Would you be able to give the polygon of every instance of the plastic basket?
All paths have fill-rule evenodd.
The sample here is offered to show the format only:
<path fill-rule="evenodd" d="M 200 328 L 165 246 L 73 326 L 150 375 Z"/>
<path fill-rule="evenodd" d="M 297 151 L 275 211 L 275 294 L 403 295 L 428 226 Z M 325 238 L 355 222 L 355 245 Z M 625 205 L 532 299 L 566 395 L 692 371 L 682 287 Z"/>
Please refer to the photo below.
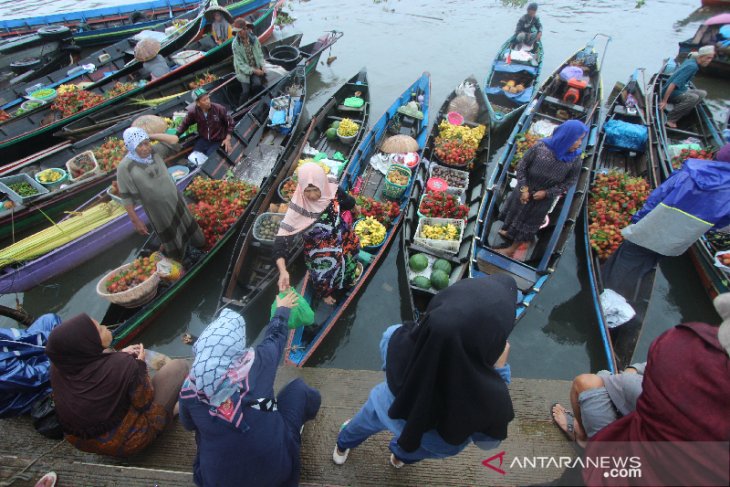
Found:
<path fill-rule="evenodd" d="M 28 96 L 29 98 L 40 101 L 47 102 L 54 100 L 57 96 L 57 90 L 50 88 L 42 88 L 32 92 Z M 40 93 L 45 90 L 51 90 L 46 96 Z"/>
<path fill-rule="evenodd" d="M 283 213 L 264 212 L 257 217 L 254 224 L 253 230 L 253 234 L 254 238 L 263 244 L 269 245 L 273 245 L 275 239 L 268 239 L 261 235 L 263 225 L 267 220 L 272 221 L 277 224 L 277 229 L 278 231 L 278 226 L 284 218 L 285 214 Z"/>
<path fill-rule="evenodd" d="M 386 234 L 383 240 L 383 241 L 376 245 L 366 246 L 361 246 L 361 249 L 368 252 L 372 254 L 377 252 L 377 250 L 381 248 L 387 238 L 387 227 L 386 229 Z M 360 222 L 365 220 L 363 219 L 365 218 L 361 218 L 357 220 L 356 220 L 353 225 L 353 231 L 355 231 L 355 229 Z"/>
<path fill-rule="evenodd" d="M 81 153 L 75 156 L 69 160 L 65 164 L 68 175 L 70 181 L 77 181 L 83 179 L 85 179 L 98 174 L 101 172 L 97 161 L 93 151 L 89 150 Z M 90 170 L 85 172 L 77 177 L 73 177 L 73 169 L 78 169 L 77 165 L 77 161 L 83 157 L 89 157 L 94 164 L 94 168 Z"/>
<path fill-rule="evenodd" d="M 40 171 L 34 175 L 34 179 L 39 183 L 44 186 L 48 188 L 54 188 L 61 185 L 63 183 L 68 180 L 68 172 L 61 168 L 48 168 Z M 39 176 L 43 173 L 47 172 L 51 172 L 60 173 L 61 177 L 57 180 L 53 182 L 44 182 L 39 179 Z"/>
<path fill-rule="evenodd" d="M 49 190 L 26 174 L 17 174 L 0 178 L 0 190 L 8 195 L 9 199 L 15 203 L 22 205 L 31 200 L 43 194 L 47 194 Z M 17 193 L 9 187 L 10 185 L 23 182 L 27 183 L 35 189 L 38 193 L 28 196 L 23 196 Z"/>
<path fill-rule="evenodd" d="M 124 206 L 123 200 L 118 196 L 116 195 L 111 192 L 112 188 L 111 186 L 107 188 L 106 192 L 107 194 L 111 199 L 112 200 L 121 205 Z"/>
<path fill-rule="evenodd" d="M 414 238 L 414 243 L 422 247 L 436 251 L 444 252 L 450 254 L 457 254 L 459 251 L 464 232 L 464 221 L 459 219 L 422 217 L 419 221 Z M 421 232 L 424 225 L 444 225 L 447 224 L 452 224 L 456 226 L 458 230 L 458 240 L 440 240 L 432 239 L 421 236 Z"/>
<path fill-rule="evenodd" d="M 393 200 L 399 200 L 405 192 L 408 185 L 407 181 L 405 185 L 401 185 L 391 182 L 388 178 L 393 173 L 399 173 L 408 177 L 409 182 L 411 177 L 412 172 L 408 167 L 397 164 L 392 164 L 389 169 L 384 180 L 384 186 L 382 191 L 382 195 L 387 198 Z"/>
<path fill-rule="evenodd" d="M 463 124 L 464 122 L 464 117 L 459 113 L 454 111 L 447 113 L 447 120 L 449 124 L 459 126 Z"/>
<path fill-rule="evenodd" d="M 469 172 L 436 164 L 432 164 L 430 168 L 429 175 L 432 177 L 437 177 L 446 180 L 448 184 L 447 192 L 461 198 L 468 187 L 469 181 Z M 458 176 L 464 180 L 463 185 L 454 185 L 454 176 Z M 449 176 L 453 176 L 450 179 Z"/>
<path fill-rule="evenodd" d="M 283 193 L 283 189 L 285 184 L 289 181 L 293 179 L 292 178 L 291 176 L 285 179 L 280 183 L 278 189 L 277 187 L 277 192 L 282 201 L 288 203 L 290 202 L 290 198 L 286 197 Z"/>
<path fill-rule="evenodd" d="M 421 218 L 439 218 L 437 217 L 433 217 L 427 216 L 420 212 L 420 207 L 423 200 L 427 195 L 429 193 L 425 192 L 424 192 L 419 199 L 419 203 L 417 209 L 417 215 Z M 460 197 L 460 202 L 462 202 L 462 200 Z"/>
<path fill-rule="evenodd" d="M 111 271 L 101 278 L 97 285 L 96 290 L 98 295 L 114 304 L 129 308 L 136 308 L 149 302 L 155 297 L 160 280 L 159 275 L 155 273 L 145 281 L 134 287 L 118 293 L 108 293 L 106 287 L 106 281 L 116 273 L 125 270 L 133 265 L 133 262 L 119 267 Z"/>

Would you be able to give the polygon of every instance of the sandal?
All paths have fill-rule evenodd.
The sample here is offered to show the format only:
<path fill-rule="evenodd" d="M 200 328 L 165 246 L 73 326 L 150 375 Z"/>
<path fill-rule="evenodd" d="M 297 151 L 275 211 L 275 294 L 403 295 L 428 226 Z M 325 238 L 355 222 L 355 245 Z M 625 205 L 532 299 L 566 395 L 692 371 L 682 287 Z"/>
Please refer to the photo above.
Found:
<path fill-rule="evenodd" d="M 57 480 L 57 474 L 54 472 L 49 472 L 42 477 L 35 485 L 35 487 L 55 487 Z"/>
<path fill-rule="evenodd" d="M 390 459 L 390 464 L 397 469 L 398 469 L 402 468 L 405 464 L 404 462 L 400 460 L 392 453 L 391 452 Z"/>
<path fill-rule="evenodd" d="M 553 422 L 568 439 L 580 448 L 584 448 L 578 441 L 576 437 L 574 425 L 575 418 L 572 412 L 564 408 L 564 413 L 566 420 L 566 424 L 564 429 L 558 422 L 557 423 L 556 414 L 553 410 L 558 406 L 562 406 L 558 403 L 553 403 L 550 409 L 551 417 Z"/>

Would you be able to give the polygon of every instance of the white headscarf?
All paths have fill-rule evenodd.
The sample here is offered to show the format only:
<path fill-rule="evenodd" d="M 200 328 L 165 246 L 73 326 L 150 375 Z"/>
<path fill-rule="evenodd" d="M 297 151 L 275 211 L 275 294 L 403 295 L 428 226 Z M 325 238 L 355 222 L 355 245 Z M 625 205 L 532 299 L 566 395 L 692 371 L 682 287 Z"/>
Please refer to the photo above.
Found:
<path fill-rule="evenodd" d="M 154 161 L 152 155 L 145 158 L 140 157 L 136 152 L 136 149 L 142 141 L 149 140 L 149 136 L 144 129 L 135 127 L 130 127 L 123 132 L 123 140 L 128 151 L 127 157 L 137 162 L 144 164 L 150 164 Z"/>

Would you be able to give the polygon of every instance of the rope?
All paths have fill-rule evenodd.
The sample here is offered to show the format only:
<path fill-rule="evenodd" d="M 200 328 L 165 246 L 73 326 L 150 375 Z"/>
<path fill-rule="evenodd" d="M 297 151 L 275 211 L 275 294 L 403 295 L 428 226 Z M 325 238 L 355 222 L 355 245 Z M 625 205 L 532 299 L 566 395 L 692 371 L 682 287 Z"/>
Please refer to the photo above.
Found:
<path fill-rule="evenodd" d="M 66 441 L 64 440 L 59 440 L 55 445 L 39 455 L 34 459 L 26 466 L 18 472 L 8 479 L 0 482 L 0 487 L 8 487 L 12 485 L 15 481 L 20 480 L 24 480 L 26 481 L 30 479 L 30 475 L 24 473 L 39 460 L 50 453 Z"/>

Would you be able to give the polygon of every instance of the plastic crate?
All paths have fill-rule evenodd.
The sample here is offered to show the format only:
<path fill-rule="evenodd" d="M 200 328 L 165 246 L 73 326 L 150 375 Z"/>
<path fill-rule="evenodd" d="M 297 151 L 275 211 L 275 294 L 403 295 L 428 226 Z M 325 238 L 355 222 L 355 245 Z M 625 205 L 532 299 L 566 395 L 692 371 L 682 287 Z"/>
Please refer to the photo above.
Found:
<path fill-rule="evenodd" d="M 65 165 L 67 170 L 70 181 L 76 181 L 88 178 L 98 174 L 101 172 L 97 161 L 93 151 L 89 150 L 81 153 L 68 160 Z M 76 162 L 80 157 L 88 156 L 94 164 L 94 168 L 82 174 L 78 177 L 73 177 L 73 173 L 72 168 L 76 168 Z"/>
<path fill-rule="evenodd" d="M 422 217 L 419 221 L 414 238 L 414 244 L 427 249 L 432 249 L 438 252 L 443 252 L 449 254 L 457 254 L 459 251 L 464 232 L 464 221 L 459 219 Z M 443 225 L 451 223 L 457 227 L 458 235 L 458 240 L 438 240 L 426 238 L 421 236 L 421 232 L 424 225 Z"/>
<path fill-rule="evenodd" d="M 449 174 L 457 174 L 464 177 L 465 181 L 463 186 L 455 186 L 450 183 L 446 191 L 460 198 L 464 195 L 469 183 L 469 172 L 437 164 L 432 164 L 429 170 L 429 177 L 438 177 L 447 181 L 448 182 L 446 175 Z"/>
<path fill-rule="evenodd" d="M 21 205 L 43 194 L 49 193 L 49 190 L 26 174 L 17 174 L 0 178 L 0 191 L 1 191 L 8 195 L 9 199 L 15 203 Z M 10 185 L 25 182 L 37 190 L 36 194 L 29 196 L 22 196 L 9 188 Z"/>
<path fill-rule="evenodd" d="M 441 258 L 422 251 L 418 249 L 410 249 L 407 256 L 408 260 L 412 256 L 419 253 L 424 254 L 428 260 L 427 266 L 424 270 L 417 272 L 413 271 L 406 262 L 407 272 L 407 278 L 411 289 L 436 295 L 439 291 L 432 287 L 424 288 L 419 287 L 412 284 L 413 279 L 418 276 L 422 276 L 430 279 L 430 276 L 433 270 L 433 265 L 437 259 Z M 458 267 L 452 264 L 452 271 L 449 276 L 449 286 L 460 280 L 461 276 Z"/>
<path fill-rule="evenodd" d="M 269 239 L 262 237 L 260 233 L 262 224 L 266 220 L 275 219 L 276 222 L 279 223 L 284 219 L 285 214 L 281 213 L 264 212 L 257 217 L 254 224 L 253 233 L 254 238 L 263 244 L 270 245 L 274 245 L 274 239 Z"/>

